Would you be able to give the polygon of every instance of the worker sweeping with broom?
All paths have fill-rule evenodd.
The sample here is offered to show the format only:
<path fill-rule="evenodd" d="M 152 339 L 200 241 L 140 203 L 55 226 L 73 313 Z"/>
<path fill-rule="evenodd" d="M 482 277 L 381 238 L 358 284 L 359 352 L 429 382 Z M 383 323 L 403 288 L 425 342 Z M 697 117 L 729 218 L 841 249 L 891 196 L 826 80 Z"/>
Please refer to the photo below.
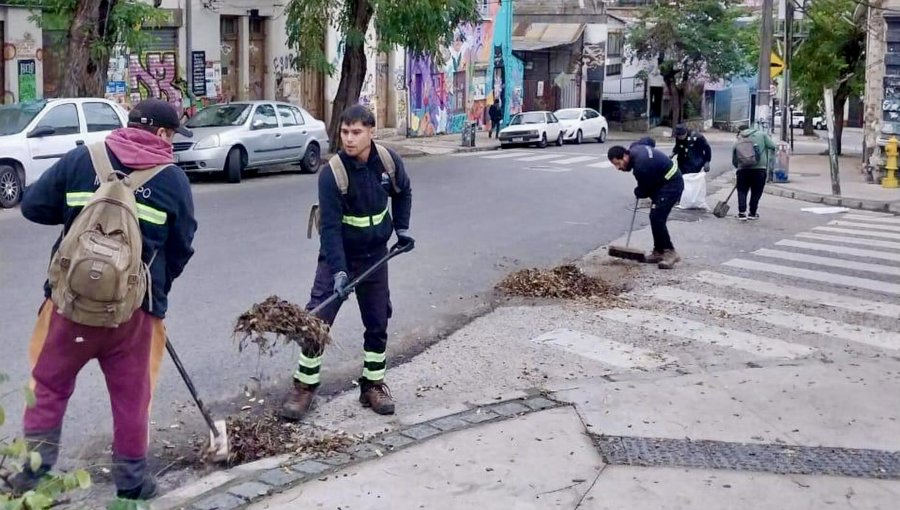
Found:
<path fill-rule="evenodd" d="M 684 189 L 684 182 L 677 165 L 665 154 L 655 148 L 655 141 L 650 138 L 642 138 L 627 149 L 622 146 L 612 146 L 608 152 L 608 159 L 621 172 L 632 172 L 637 182 L 634 192 L 636 198 L 650 198 L 652 203 L 650 215 L 651 228 L 654 242 L 653 251 L 643 259 L 649 263 L 656 263 L 660 269 L 672 269 L 681 259 L 675 250 L 668 231 L 666 223 L 672 209 L 678 201 Z"/>

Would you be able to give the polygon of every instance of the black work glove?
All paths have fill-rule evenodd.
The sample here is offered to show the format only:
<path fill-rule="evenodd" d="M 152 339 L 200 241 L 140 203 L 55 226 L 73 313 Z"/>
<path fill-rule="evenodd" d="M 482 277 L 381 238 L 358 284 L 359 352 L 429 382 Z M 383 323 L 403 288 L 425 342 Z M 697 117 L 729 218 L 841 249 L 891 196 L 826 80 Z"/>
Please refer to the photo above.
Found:
<path fill-rule="evenodd" d="M 397 231 L 397 240 L 398 238 L 397 246 L 402 248 L 408 251 L 412 251 L 415 246 L 415 240 L 409 235 L 407 231 Z"/>
<path fill-rule="evenodd" d="M 704 166 L 703 170 L 705 171 L 703 172 L 709 172 L 710 170 L 710 163 L 707 162 Z"/>
<path fill-rule="evenodd" d="M 342 271 L 334 274 L 334 292 L 340 295 L 341 298 L 345 298 L 349 295 L 349 291 L 346 288 L 349 283 L 349 275 L 345 272 Z"/>

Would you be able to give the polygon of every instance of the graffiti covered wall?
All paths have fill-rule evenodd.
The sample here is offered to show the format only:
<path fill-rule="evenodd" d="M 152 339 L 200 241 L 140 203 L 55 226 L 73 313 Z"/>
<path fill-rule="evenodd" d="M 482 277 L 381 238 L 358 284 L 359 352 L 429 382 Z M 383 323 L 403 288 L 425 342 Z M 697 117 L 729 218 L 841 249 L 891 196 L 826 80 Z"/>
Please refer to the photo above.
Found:
<path fill-rule="evenodd" d="M 461 26 L 455 32 L 452 44 L 442 51 L 443 66 L 438 66 L 431 57 L 409 54 L 406 75 L 408 102 L 402 106 L 409 119 L 408 136 L 426 136 L 461 132 L 467 122 L 475 122 L 482 130 L 491 126 L 487 111 L 495 99 L 500 99 L 505 121 L 511 114 L 521 110 L 521 92 L 524 64 L 511 53 L 511 2 L 491 2 L 485 20 L 478 24 Z"/>

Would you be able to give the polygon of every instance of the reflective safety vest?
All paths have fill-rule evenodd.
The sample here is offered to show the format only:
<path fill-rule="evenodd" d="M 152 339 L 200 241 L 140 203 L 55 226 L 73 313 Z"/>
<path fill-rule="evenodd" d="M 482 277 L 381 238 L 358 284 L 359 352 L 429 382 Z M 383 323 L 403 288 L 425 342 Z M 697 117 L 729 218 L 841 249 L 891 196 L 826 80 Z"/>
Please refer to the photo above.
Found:
<path fill-rule="evenodd" d="M 347 195 L 349 187 L 349 176 L 341 158 L 336 154 L 328 161 L 338 188 L 342 195 Z M 343 215 L 342 223 L 355 227 L 364 228 L 380 225 L 387 215 L 388 208 L 378 214 L 370 216 L 357 216 Z M 401 192 L 395 180 L 396 166 L 394 160 L 387 148 L 379 144 L 374 144 L 385 171 L 389 178 L 395 193 Z M 320 229 L 320 217 L 319 204 L 313 204 L 310 210 L 308 222 L 307 237 L 311 239 L 314 228 L 318 234 Z"/>

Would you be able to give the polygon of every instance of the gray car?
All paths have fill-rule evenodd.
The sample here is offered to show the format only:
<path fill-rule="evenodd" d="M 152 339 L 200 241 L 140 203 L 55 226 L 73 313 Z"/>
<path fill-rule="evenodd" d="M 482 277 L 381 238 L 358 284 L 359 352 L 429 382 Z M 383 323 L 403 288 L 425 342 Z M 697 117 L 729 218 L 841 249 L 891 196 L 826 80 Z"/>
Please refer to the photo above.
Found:
<path fill-rule="evenodd" d="M 303 172 L 316 173 L 321 165 L 321 154 L 329 152 L 329 142 L 325 124 L 300 107 L 288 103 L 269 101 L 249 101 L 213 105 L 203 108 L 185 124 L 194 133 L 191 139 L 177 134 L 173 143 L 177 163 L 187 172 L 222 172 L 227 181 L 233 183 L 240 182 L 243 172 L 282 164 L 299 163 Z"/>

